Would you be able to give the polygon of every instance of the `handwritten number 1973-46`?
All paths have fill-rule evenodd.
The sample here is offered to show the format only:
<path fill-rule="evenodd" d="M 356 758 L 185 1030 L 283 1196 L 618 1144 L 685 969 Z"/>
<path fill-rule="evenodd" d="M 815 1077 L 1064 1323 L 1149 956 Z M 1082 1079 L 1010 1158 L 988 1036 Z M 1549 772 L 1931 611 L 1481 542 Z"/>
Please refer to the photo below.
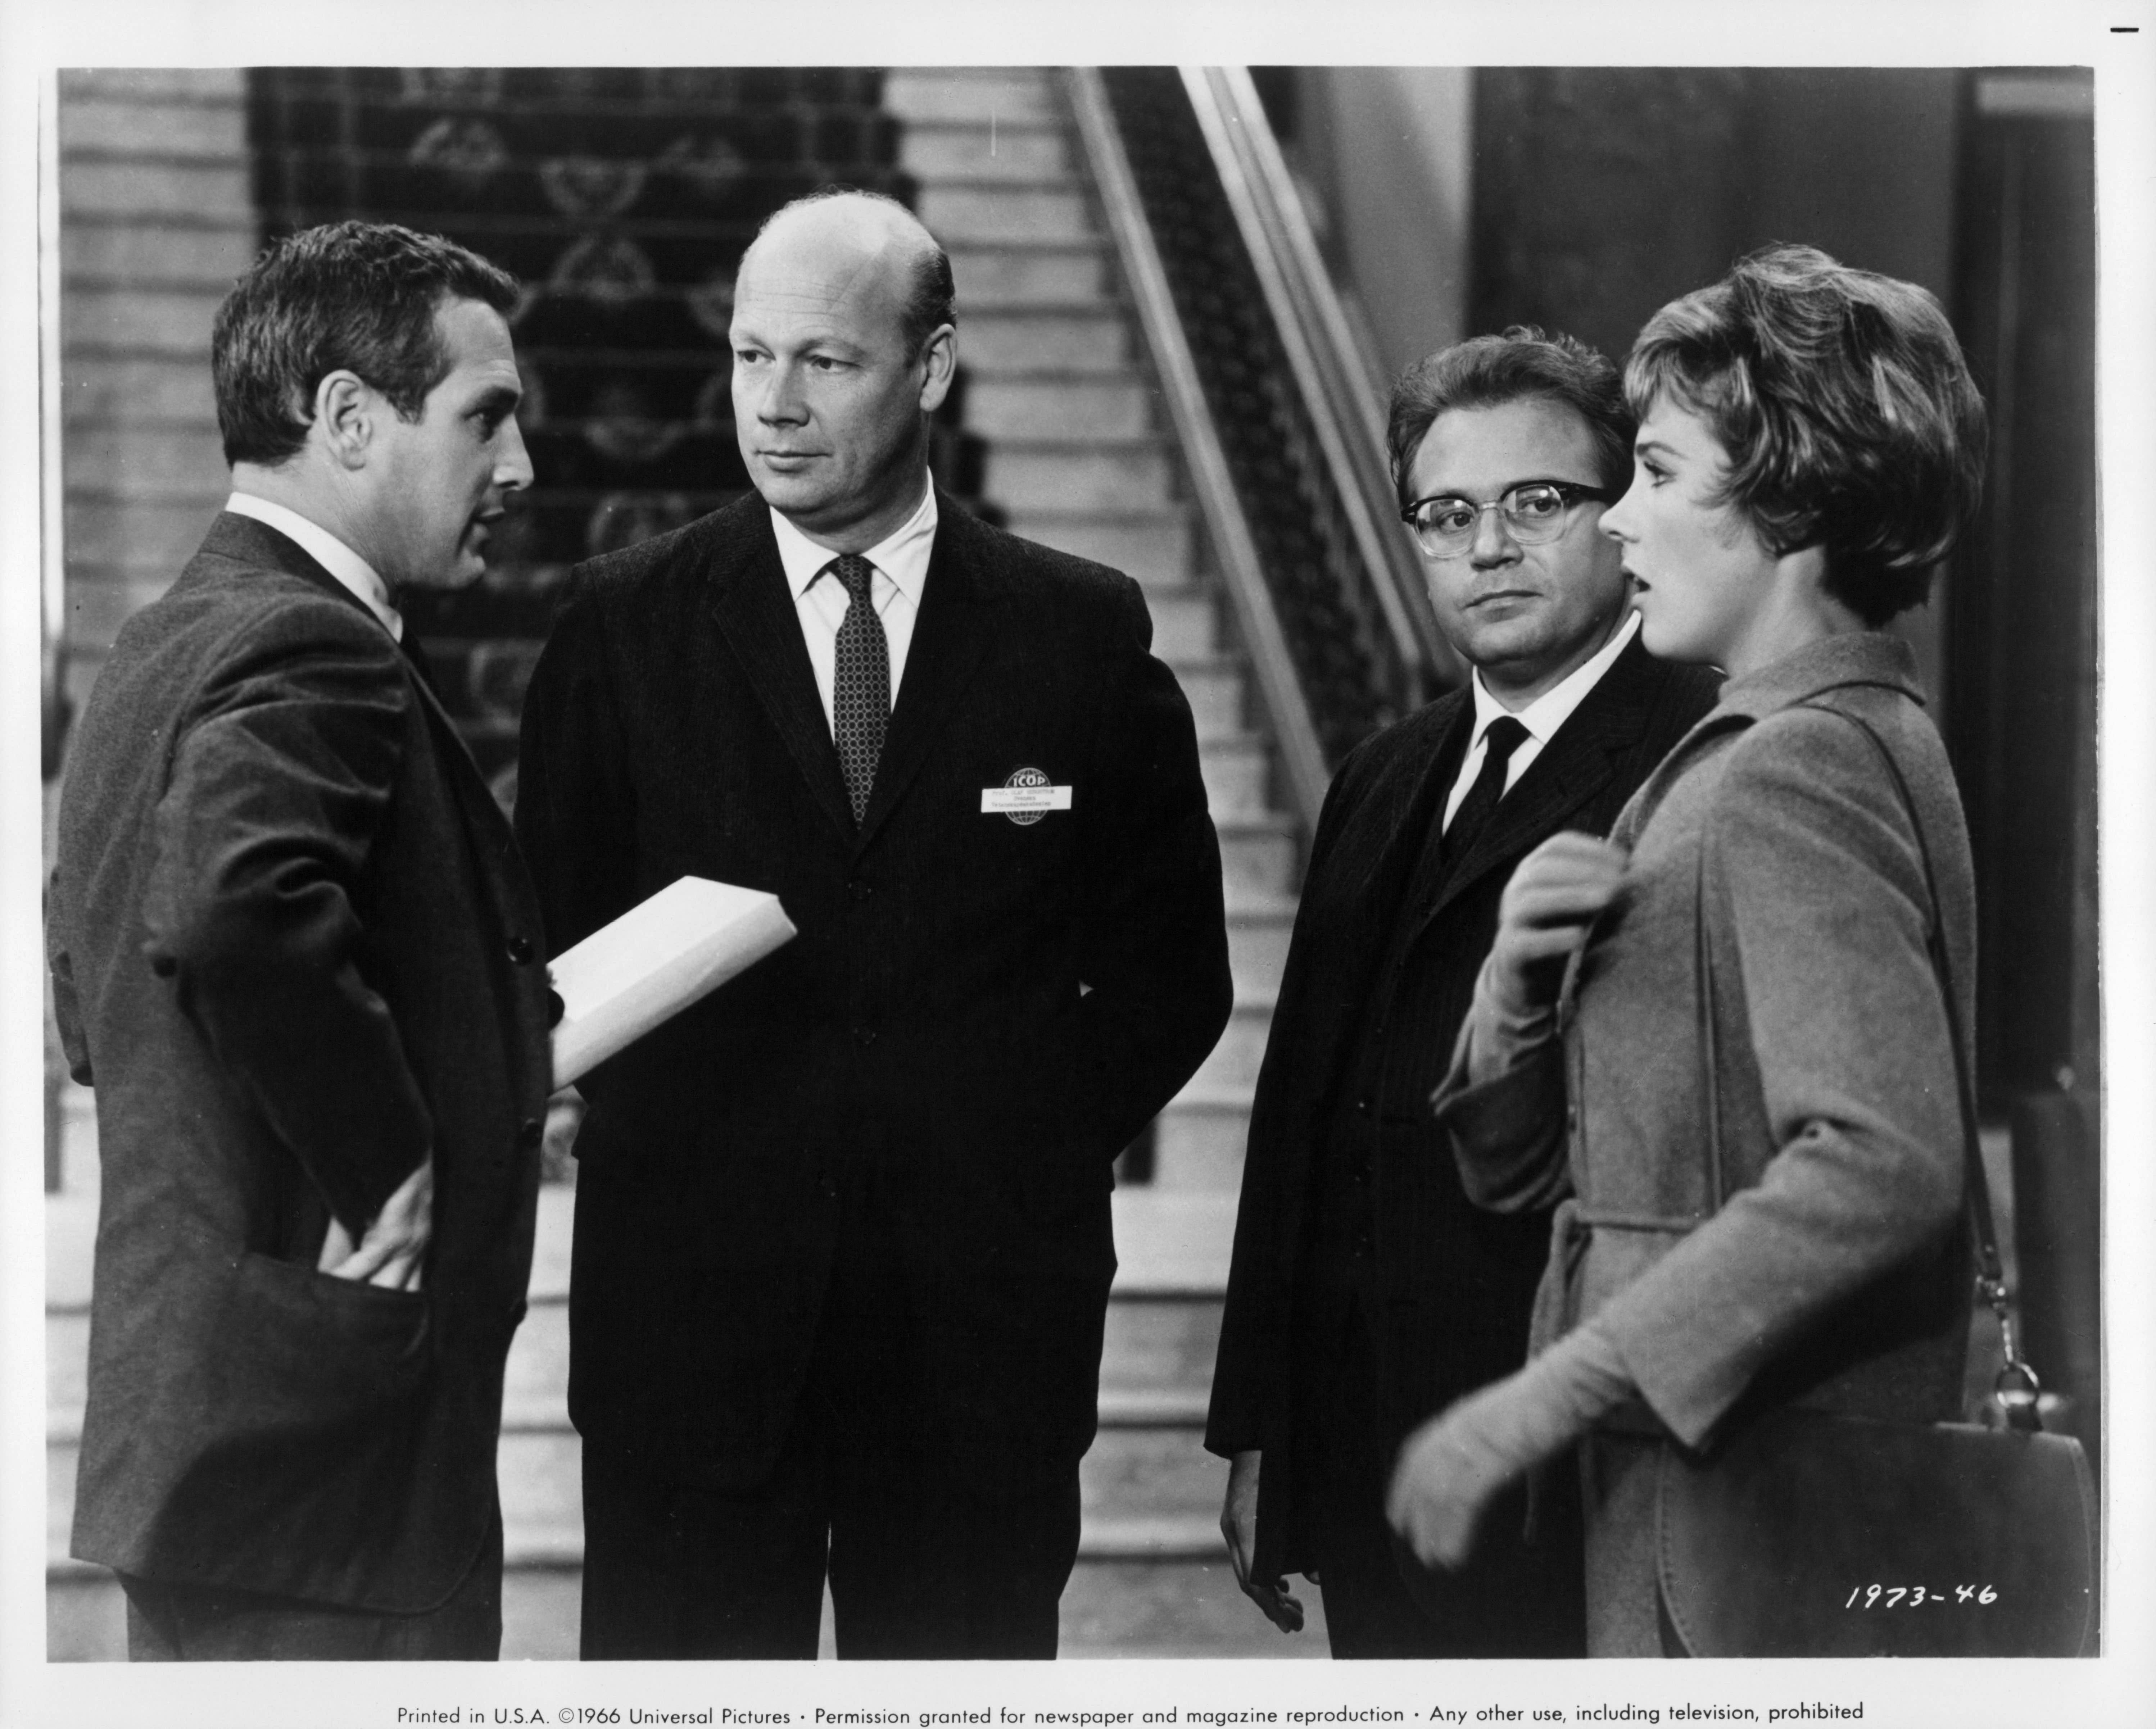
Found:
<path fill-rule="evenodd" d="M 1952 1603 L 1964 1604 L 1971 1603 L 1987 1606 L 1996 1601 L 1998 1593 L 1991 1585 L 1957 1585 L 1950 1593 L 1929 1590 L 1923 1586 L 1887 1588 L 1875 1583 L 1868 1587 L 1860 1585 L 1853 1588 L 1844 1608 L 1912 1607 Z"/>

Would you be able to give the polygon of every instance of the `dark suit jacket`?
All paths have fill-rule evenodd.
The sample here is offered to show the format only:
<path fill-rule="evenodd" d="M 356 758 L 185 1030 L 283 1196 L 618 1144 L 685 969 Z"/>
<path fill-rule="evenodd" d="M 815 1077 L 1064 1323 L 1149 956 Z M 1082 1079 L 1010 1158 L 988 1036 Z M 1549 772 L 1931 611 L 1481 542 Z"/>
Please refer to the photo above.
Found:
<path fill-rule="evenodd" d="M 439 705 L 378 622 L 288 538 L 249 519 L 223 515 L 175 585 L 123 626 L 73 738 L 48 913 L 57 1015 L 74 1074 L 96 1088 L 103 1184 L 73 1552 L 134 1574 L 395 1611 L 432 1607 L 466 1574 L 495 1514 L 495 1455 L 504 1357 L 525 1301 L 548 1065 L 538 911 L 509 828 Z M 434 1230 L 420 1293 L 390 1292 L 314 1271 L 331 1210 L 357 1231 L 430 1148 L 435 1162 Z"/>
<path fill-rule="evenodd" d="M 1450 1050 L 1495 931 L 1499 899 L 1517 860 L 1558 829 L 1604 833 L 1639 782 L 1713 700 L 1713 675 L 1656 662 L 1634 640 L 1503 798 L 1466 856 L 1451 864 L 1430 911 L 1404 921 L 1402 904 L 1429 830 L 1464 759 L 1474 716 L 1471 693 L 1457 690 L 1363 743 L 1341 767 L 1321 816 L 1255 1104 L 1206 1441 L 1217 1454 L 1262 1449 L 1258 1567 L 1265 1578 L 1301 1568 L 1308 1560 L 1289 1540 L 1297 1524 L 1291 1458 L 1296 1327 L 1312 1275 L 1306 1254 L 1315 1162 L 1354 1055 L 1366 1007 L 1394 962 L 1437 972 L 1417 993 L 1422 1023 L 1389 1032 L 1440 1054 Z M 1532 1294 L 1548 1252 L 1548 1213 L 1506 1219 L 1482 1213 L 1466 1201 L 1449 1148 L 1428 1126 L 1383 1136 L 1372 1174 L 1379 1395 L 1387 1455 L 1419 1420 L 1522 1362 Z"/>
<path fill-rule="evenodd" d="M 1111 1250 L 1111 1162 L 1203 1060 L 1230 1009 L 1219 866 L 1188 708 L 1168 668 L 1149 654 L 1150 621 L 1137 586 L 1115 572 L 1000 533 L 944 498 L 927 582 L 865 822 L 857 834 L 766 508 L 754 495 L 693 525 L 582 567 L 527 695 L 517 815 L 557 952 L 685 873 L 775 891 L 798 938 L 587 1078 L 572 1294 L 571 1411 L 583 1434 L 632 1449 L 656 1471 L 726 1488 L 753 1485 L 774 1461 L 798 1394 L 829 1279 L 842 1198 L 873 1165 L 897 1210 L 908 1303 L 921 1335 L 927 1403 L 951 1456 L 989 1487 L 1070 1469 L 1091 1440 Z M 1025 825 L 982 809 L 983 792 L 1030 767 L 1073 789 L 1073 807 Z"/>

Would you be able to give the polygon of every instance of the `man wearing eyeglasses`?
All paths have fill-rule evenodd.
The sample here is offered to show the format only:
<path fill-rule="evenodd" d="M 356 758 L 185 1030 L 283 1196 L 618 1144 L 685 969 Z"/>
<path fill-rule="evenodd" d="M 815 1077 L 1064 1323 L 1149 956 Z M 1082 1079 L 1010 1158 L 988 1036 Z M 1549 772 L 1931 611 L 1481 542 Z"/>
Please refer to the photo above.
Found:
<path fill-rule="evenodd" d="M 1206 1444 L 1232 1461 L 1222 1522 L 1241 1587 L 1283 1631 L 1299 1630 L 1304 1614 L 1285 1577 L 1301 1571 L 1319 1582 L 1333 1655 L 1378 1657 L 1550 1656 L 1584 1652 L 1577 1486 L 1557 1472 L 1494 1509 L 1472 1564 L 1460 1574 L 1428 1575 L 1394 1545 L 1383 1514 L 1386 1486 L 1399 1444 L 1428 1415 L 1521 1365 L 1534 1291 L 1548 1253 L 1548 1214 L 1499 1217 L 1471 1206 L 1427 1113 L 1495 930 L 1500 895 L 1520 858 L 1560 829 L 1602 834 L 1656 762 L 1713 702 L 1712 675 L 1655 661 L 1640 646 L 1618 546 L 1598 531 L 1600 516 L 1628 483 L 1634 427 L 1614 364 L 1573 339 L 1520 327 L 1434 353 L 1404 373 L 1394 390 L 1388 444 L 1403 514 L 1421 545 L 1437 623 L 1474 673 L 1466 686 L 1363 743 L 1340 767 L 1320 820 L 1253 1116 Z"/>

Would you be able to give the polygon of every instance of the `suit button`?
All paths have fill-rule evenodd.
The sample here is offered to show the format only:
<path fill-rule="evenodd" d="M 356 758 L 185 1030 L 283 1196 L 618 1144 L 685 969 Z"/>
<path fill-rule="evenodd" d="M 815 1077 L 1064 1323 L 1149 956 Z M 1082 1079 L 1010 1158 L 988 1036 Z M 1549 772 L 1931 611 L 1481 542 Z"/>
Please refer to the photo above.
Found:
<path fill-rule="evenodd" d="M 837 1185 L 834 1178 L 828 1173 L 819 1177 L 817 1185 L 818 1193 L 826 1199 L 836 1198 Z"/>
<path fill-rule="evenodd" d="M 1368 1117 L 1371 1111 L 1370 1101 L 1366 1097 L 1358 1099 L 1355 1103 L 1354 1109 L 1358 1114 Z"/>
<path fill-rule="evenodd" d="M 851 899 L 857 902 L 865 901 L 873 895 L 873 888 L 870 884 L 856 880 L 848 884 L 848 892 Z"/>
<path fill-rule="evenodd" d="M 856 1043 L 863 1048 L 866 1048 L 874 1043 L 878 1034 L 874 1028 L 866 1026 L 857 1026 L 853 1030 L 853 1036 Z"/>
<path fill-rule="evenodd" d="M 547 992 L 547 1024 L 550 1029 L 558 1024 L 564 1016 L 565 1006 L 562 999 L 557 992 L 551 988 Z"/>
<path fill-rule="evenodd" d="M 527 937 L 520 935 L 511 936 L 507 945 L 508 955 L 512 962 L 521 965 L 530 963 L 534 958 L 536 952 L 533 943 Z"/>
<path fill-rule="evenodd" d="M 520 1125 L 517 1139 L 518 1145 L 526 1150 L 536 1149 L 542 1143 L 544 1131 L 542 1122 L 537 1118 L 526 1120 Z"/>

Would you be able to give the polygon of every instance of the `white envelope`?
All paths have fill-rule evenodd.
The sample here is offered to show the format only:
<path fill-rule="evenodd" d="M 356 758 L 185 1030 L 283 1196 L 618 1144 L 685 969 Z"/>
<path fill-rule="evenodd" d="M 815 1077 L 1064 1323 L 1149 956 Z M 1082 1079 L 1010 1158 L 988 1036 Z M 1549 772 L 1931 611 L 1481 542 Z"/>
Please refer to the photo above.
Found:
<path fill-rule="evenodd" d="M 693 876 L 684 876 L 552 961 L 549 975 L 564 1009 L 552 1034 L 554 1087 L 564 1087 L 792 938 L 797 931 L 774 895 Z"/>

